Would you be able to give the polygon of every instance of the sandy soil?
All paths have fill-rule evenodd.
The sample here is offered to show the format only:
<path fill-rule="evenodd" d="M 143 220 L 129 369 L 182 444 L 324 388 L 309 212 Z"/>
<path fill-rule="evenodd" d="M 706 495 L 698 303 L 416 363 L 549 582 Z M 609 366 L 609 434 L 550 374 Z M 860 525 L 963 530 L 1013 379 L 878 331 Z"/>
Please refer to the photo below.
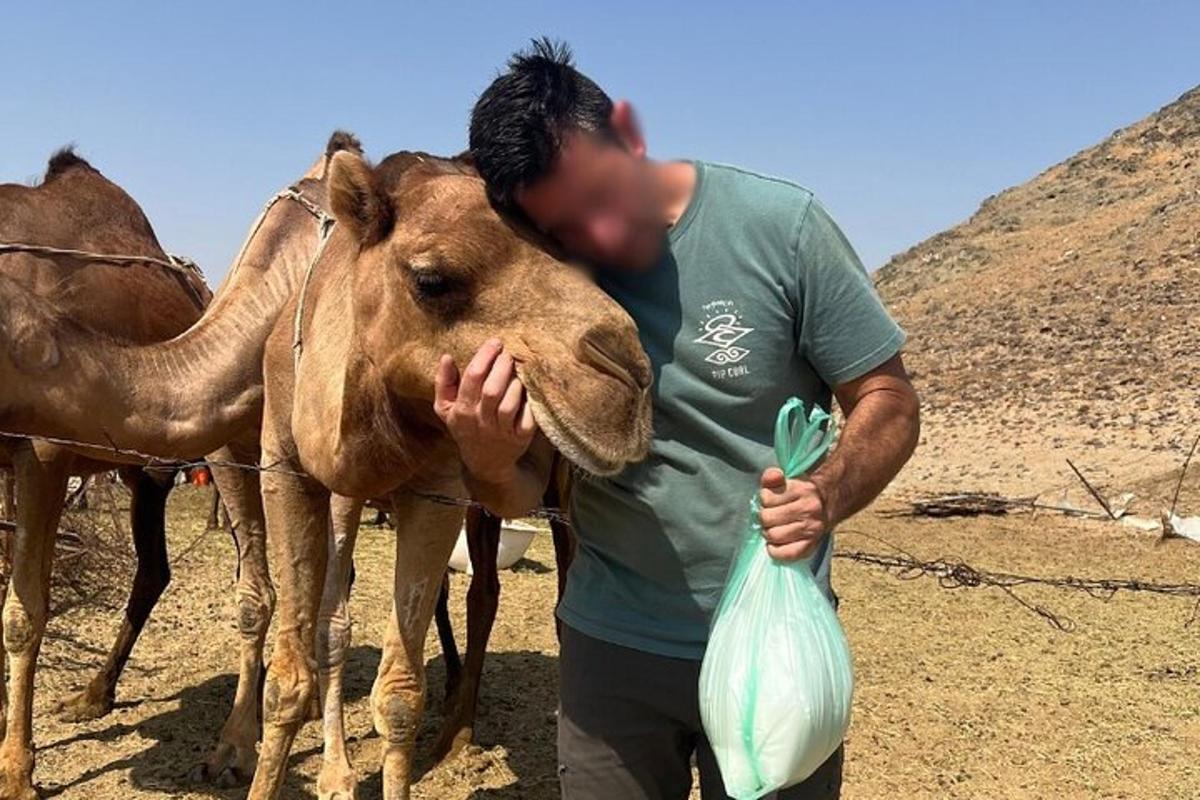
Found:
<path fill-rule="evenodd" d="M 1200 622 L 1188 628 L 1193 602 L 1141 594 L 1119 595 L 1107 601 L 1045 588 L 1019 589 L 1022 598 L 1048 607 L 1075 624 L 1073 633 L 1060 632 L 995 588 L 943 589 L 928 577 L 906 581 L 850 560 L 835 563 L 835 583 L 855 658 L 858 681 L 846 772 L 846 798 L 1200 798 L 1200 671 Z M 189 784 L 185 773 L 205 752 L 222 720 L 233 692 L 233 553 L 224 533 L 200 535 L 206 508 L 204 490 L 185 488 L 175 493 L 170 508 L 170 537 L 178 554 L 174 579 L 134 655 L 112 715 L 90 724 L 63 724 L 48 711 L 55 697 L 82 683 L 108 643 L 116 620 L 112 611 L 82 604 L 54 618 L 39 679 L 36 731 L 40 746 L 36 778 L 47 796 L 70 799 L 243 797 L 244 789 L 220 790 Z M 541 536 L 515 571 L 503 574 L 503 595 L 485 676 L 477 746 L 449 763 L 434 767 L 427 756 L 441 711 L 442 664 L 435 637 L 429 639 L 430 712 L 420 740 L 423 776 L 413 792 L 418 799 L 556 798 L 553 719 L 557 663 L 551 609 L 556 587 L 550 538 Z M 959 556 L 974 566 L 1035 574 L 1187 581 L 1200 574 L 1200 546 L 1093 521 L 1044 514 L 950 520 L 895 519 L 870 511 L 843 527 L 838 550 L 887 551 L 880 539 L 926 558 Z M 378 744 L 366 703 L 387 611 L 392 532 L 368 527 L 361 538 L 353 610 L 357 622 L 347 687 L 351 755 L 362 776 L 361 798 L 379 797 Z M 320 758 L 319 726 L 310 722 L 296 744 L 289 774 L 287 797 L 312 797 Z M 1173 485 L 1168 474 L 1139 486 L 1147 509 L 1160 504 Z M 461 631 L 466 577 L 453 577 L 453 611 Z M 1200 481 L 1190 476 L 1184 502 L 1200 507 Z"/>

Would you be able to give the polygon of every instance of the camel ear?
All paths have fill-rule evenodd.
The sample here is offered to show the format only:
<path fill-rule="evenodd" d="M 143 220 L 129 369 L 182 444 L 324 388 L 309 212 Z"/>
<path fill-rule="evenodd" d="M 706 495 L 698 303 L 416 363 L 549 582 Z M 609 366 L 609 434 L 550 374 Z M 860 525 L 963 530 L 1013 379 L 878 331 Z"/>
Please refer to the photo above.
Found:
<path fill-rule="evenodd" d="M 391 229 L 393 219 L 391 206 L 386 196 L 379 187 L 374 170 L 358 155 L 348 150 L 333 153 L 329 166 L 329 194 L 332 211 L 339 224 L 346 227 L 363 248 L 381 241 Z"/>

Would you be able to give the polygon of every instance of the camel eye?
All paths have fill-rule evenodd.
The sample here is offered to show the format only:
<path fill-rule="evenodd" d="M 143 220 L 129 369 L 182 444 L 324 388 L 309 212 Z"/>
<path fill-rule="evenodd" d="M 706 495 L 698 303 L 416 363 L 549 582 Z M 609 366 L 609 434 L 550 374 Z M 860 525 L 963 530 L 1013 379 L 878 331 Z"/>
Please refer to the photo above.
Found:
<path fill-rule="evenodd" d="M 432 268 L 420 268 L 413 271 L 415 287 L 419 295 L 426 298 L 436 298 L 444 296 L 453 288 L 453 281 L 440 271 Z"/>

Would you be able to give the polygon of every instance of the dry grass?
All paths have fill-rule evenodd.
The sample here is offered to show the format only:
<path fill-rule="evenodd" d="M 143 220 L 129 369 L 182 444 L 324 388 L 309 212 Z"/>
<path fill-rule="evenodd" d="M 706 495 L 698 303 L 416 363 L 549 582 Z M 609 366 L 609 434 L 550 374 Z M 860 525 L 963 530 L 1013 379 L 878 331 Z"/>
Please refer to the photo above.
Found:
<path fill-rule="evenodd" d="M 855 657 L 858 682 L 846 777 L 845 798 L 1180 798 L 1200 796 L 1200 771 L 1193 756 L 1199 746 L 1200 643 L 1187 601 L 1121 594 L 1108 602 L 1049 590 L 1030 590 L 1026 595 L 1073 620 L 1077 631 L 1064 635 L 993 589 L 942 590 L 929 580 L 903 581 L 860 565 L 837 561 L 835 579 Z M 85 680 L 80 664 L 97 661 L 116 623 L 113 615 L 80 606 L 55 618 L 47 648 L 52 664 L 40 674 L 37 725 L 40 785 L 62 799 L 243 797 L 244 791 L 191 787 L 182 776 L 207 747 L 222 721 L 233 689 L 233 556 L 224 533 L 214 531 L 176 568 L 174 581 L 136 651 L 113 714 L 92 724 L 64 725 L 45 712 L 55 696 Z M 414 792 L 423 799 L 556 798 L 554 750 L 555 644 L 551 614 L 555 584 L 551 543 L 540 538 L 519 570 L 503 575 L 503 595 L 485 678 L 478 748 L 425 774 Z M 1200 573 L 1200 547 L 1181 541 L 1158 545 L 1154 536 L 1099 523 L 1042 515 L 950 520 L 885 519 L 869 513 L 845 526 L 841 547 L 876 550 L 879 544 L 849 531 L 860 530 L 930 558 L 957 554 L 978 567 L 1044 574 L 1190 580 Z M 378 798 L 377 752 L 366 702 L 386 615 L 393 534 L 368 527 L 361 538 L 353 609 L 357 625 L 347 687 L 352 759 L 363 774 L 362 798 Z M 207 509 L 203 492 L 188 488 L 176 492 L 170 509 L 172 543 L 180 549 L 201 532 Z M 311 797 L 319 760 L 319 728 L 308 724 L 294 749 L 287 797 Z M 431 707 L 420 741 L 423 754 L 430 746 L 440 711 L 441 663 L 435 637 L 429 639 Z M 454 577 L 453 611 L 461 631 L 465 578 Z"/>

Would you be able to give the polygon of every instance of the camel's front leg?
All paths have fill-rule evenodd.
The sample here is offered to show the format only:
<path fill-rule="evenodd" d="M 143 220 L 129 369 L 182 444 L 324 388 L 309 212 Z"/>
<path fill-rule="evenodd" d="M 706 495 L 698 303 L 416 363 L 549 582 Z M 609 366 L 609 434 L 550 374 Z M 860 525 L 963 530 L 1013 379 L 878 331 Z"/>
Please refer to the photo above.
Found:
<path fill-rule="evenodd" d="M 233 705 L 213 750 L 193 771 L 192 778 L 198 781 L 212 781 L 221 786 L 241 785 L 249 781 L 254 772 L 257 757 L 256 746 L 259 736 L 259 690 L 265 638 L 275 604 L 275 593 L 268 571 L 266 548 L 266 530 L 259 472 L 214 464 L 211 468 L 227 511 L 238 551 L 237 612 L 237 628 L 239 633 L 238 680 Z M 213 461 L 236 463 L 257 463 L 259 446 L 255 445 L 230 445 L 214 454 Z"/>
<path fill-rule="evenodd" d="M 12 469 L 5 467 L 0 467 L 0 520 L 11 521 L 15 520 L 15 482 Z"/>
<path fill-rule="evenodd" d="M 351 800 L 355 794 L 356 778 L 346 750 L 342 692 L 344 667 L 351 641 L 351 620 L 348 607 L 353 553 L 363 506 L 362 502 L 334 494 L 330 506 L 332 525 L 328 545 L 328 559 L 317 631 L 317 647 L 316 654 L 321 700 L 324 742 L 323 766 L 318 779 L 318 797 L 322 800 Z"/>
<path fill-rule="evenodd" d="M 263 694 L 263 742 L 249 795 L 250 800 L 266 800 L 277 797 L 283 782 L 290 748 L 318 692 L 314 642 L 326 569 L 330 506 L 329 492 L 311 479 L 289 472 L 264 472 L 261 479 L 269 550 L 278 589 L 277 631 Z M 289 470 L 300 470 L 297 461 L 279 457 L 280 450 L 272 444 L 268 433 L 264 431 L 264 458 Z"/>
<path fill-rule="evenodd" d="M 481 680 L 488 643 L 498 609 L 501 588 L 497 566 L 497 558 L 502 529 L 502 520 L 478 506 L 473 506 L 466 513 L 466 527 L 472 571 L 467 597 L 467 644 L 464 668 L 452 700 L 450 713 L 446 717 L 434 748 L 435 758 L 451 758 L 472 742 Z"/>
<path fill-rule="evenodd" d="M 112 711 L 117 684 L 134 646 L 147 620 L 170 581 L 170 575 L 165 528 L 165 507 L 176 473 L 172 470 L 148 470 L 136 468 L 122 469 L 122 474 L 132 493 L 130 517 L 137 560 L 137 568 L 122 624 L 105 664 L 82 690 L 59 703 L 56 710 L 65 721 L 81 721 L 99 718 Z"/>
<path fill-rule="evenodd" d="M 413 750 L 424 707 L 425 674 L 424 643 L 446 567 L 462 524 L 463 513 L 461 507 L 440 504 L 406 493 L 399 493 L 394 503 L 397 527 L 395 576 L 392 613 L 384 643 L 382 659 L 371 697 L 375 726 L 383 740 L 383 795 L 386 800 L 407 800 L 412 773 Z M 435 490 L 448 494 L 461 493 L 461 487 L 454 485 Z"/>
<path fill-rule="evenodd" d="M 3 636 L 9 664 L 7 729 L 0 751 L 0 800 L 32 800 L 37 796 L 32 784 L 34 761 L 32 737 L 32 714 L 35 667 L 48 616 L 49 588 L 55 538 L 66 491 L 70 456 L 55 448 L 39 451 L 32 446 L 17 448 L 14 457 L 17 491 L 17 522 L 12 551 L 13 570 L 3 612 Z"/>
<path fill-rule="evenodd" d="M 0 467 L 0 521 L 15 523 L 16 513 L 15 488 L 15 479 L 11 467 Z M 0 607 L 2 609 L 7 596 L 9 580 L 12 571 L 11 540 L 8 536 L 0 536 L 0 591 Z M 7 715 L 6 698 L 7 674 L 7 657 L 3 648 L 2 626 L 0 626 L 0 741 L 2 741 L 6 729 Z"/>

